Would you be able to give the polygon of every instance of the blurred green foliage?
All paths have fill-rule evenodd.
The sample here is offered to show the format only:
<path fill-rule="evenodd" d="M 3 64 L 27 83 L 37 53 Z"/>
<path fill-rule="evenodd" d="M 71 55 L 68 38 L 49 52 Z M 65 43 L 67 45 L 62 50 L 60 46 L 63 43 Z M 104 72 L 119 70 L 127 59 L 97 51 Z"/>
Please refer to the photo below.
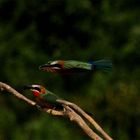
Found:
<path fill-rule="evenodd" d="M 1 74 L 0 72 L 1 81 L 9 84 L 21 92 L 25 95 L 25 91 L 22 91 L 22 86 L 26 84 L 41 84 L 45 86 L 51 91 L 68 100 L 76 103 L 84 109 L 93 113 L 96 120 L 114 139 L 123 140 L 136 140 L 140 139 L 140 101 L 139 103 L 140 67 L 139 63 L 140 57 L 140 16 L 140 0 L 100 0 L 49 0 L 42 0 L 38 1 L 28 0 L 0 0 L 0 56 Z M 66 119 L 62 118 L 53 117 L 33 109 L 25 103 L 9 95 L 5 92 L 0 92 L 0 140 L 42 140 L 46 139 L 51 140 L 57 139 L 64 140 L 82 140 L 89 139 L 80 128 Z M 61 59 L 73 59 L 85 61 L 102 59 L 107 57 L 113 61 L 113 72 L 110 74 L 100 72 L 92 75 L 84 74 L 86 75 L 63 76 L 55 74 L 45 73 L 38 70 L 38 66 L 45 63 L 50 60 Z"/>

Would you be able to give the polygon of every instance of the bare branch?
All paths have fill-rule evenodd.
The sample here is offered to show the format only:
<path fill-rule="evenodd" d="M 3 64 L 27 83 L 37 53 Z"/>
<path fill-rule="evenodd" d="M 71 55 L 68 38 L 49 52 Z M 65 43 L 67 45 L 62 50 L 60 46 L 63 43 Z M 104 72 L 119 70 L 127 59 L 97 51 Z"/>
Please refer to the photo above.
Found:
<path fill-rule="evenodd" d="M 7 91 L 18 98 L 19 99 L 23 100 L 24 101 L 30 105 L 33 106 L 37 105 L 36 104 L 35 102 L 27 98 L 18 92 L 14 89 L 8 85 L 4 83 L 0 82 L 0 89 L 3 90 Z"/>
<path fill-rule="evenodd" d="M 63 111 L 59 111 L 52 109 L 42 108 L 44 109 L 39 109 L 39 110 L 50 114 L 56 116 L 65 116 L 65 112 Z"/>
<path fill-rule="evenodd" d="M 89 127 L 81 117 L 72 109 L 68 106 L 64 105 L 64 106 L 66 110 L 66 114 L 68 117 L 68 119 L 69 117 L 71 121 L 75 121 L 84 131 L 88 136 L 95 140 L 102 140 L 102 138 L 98 136 L 95 132 L 92 132 L 94 131 L 90 128 Z"/>
<path fill-rule="evenodd" d="M 24 101 L 30 105 L 33 106 L 37 107 L 38 109 L 44 112 L 48 113 L 52 115 L 59 116 L 65 116 L 67 117 L 72 121 L 76 122 L 90 138 L 94 140 L 102 140 L 102 138 L 95 133 L 86 123 L 79 114 L 78 115 L 75 111 L 79 112 L 84 117 L 92 124 L 93 124 L 96 129 L 108 140 L 112 140 L 113 139 L 109 137 L 95 121 L 79 107 L 75 104 L 68 101 L 62 100 L 56 100 L 60 103 L 61 103 L 64 108 L 64 110 L 60 111 L 52 109 L 44 108 L 43 109 L 38 107 L 38 105 L 33 101 L 29 99 L 23 95 L 18 92 L 14 89 L 8 85 L 4 83 L 0 82 L 0 88 L 1 92 L 3 90 L 7 91 L 19 99 Z"/>
<path fill-rule="evenodd" d="M 56 100 L 60 103 L 64 104 L 71 107 L 72 108 L 78 112 L 86 118 L 99 132 L 108 140 L 112 140 L 112 139 L 100 126 L 95 120 L 84 111 L 78 106 L 75 104 L 71 102 L 64 100 L 60 99 Z"/>

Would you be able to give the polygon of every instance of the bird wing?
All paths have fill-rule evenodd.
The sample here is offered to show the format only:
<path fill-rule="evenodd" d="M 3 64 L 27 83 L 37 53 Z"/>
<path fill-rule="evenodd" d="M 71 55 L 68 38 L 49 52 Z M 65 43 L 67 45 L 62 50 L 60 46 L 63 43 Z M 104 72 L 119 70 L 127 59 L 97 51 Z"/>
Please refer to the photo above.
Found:
<path fill-rule="evenodd" d="M 56 100 L 60 98 L 55 94 L 49 91 L 48 90 L 46 94 L 42 94 L 41 97 L 45 102 L 55 106 L 60 106 L 60 102 L 59 104 Z"/>
<path fill-rule="evenodd" d="M 67 60 L 69 61 L 65 61 L 64 64 L 64 69 L 82 69 L 91 70 L 91 64 L 84 62 L 77 61 L 71 60 Z"/>

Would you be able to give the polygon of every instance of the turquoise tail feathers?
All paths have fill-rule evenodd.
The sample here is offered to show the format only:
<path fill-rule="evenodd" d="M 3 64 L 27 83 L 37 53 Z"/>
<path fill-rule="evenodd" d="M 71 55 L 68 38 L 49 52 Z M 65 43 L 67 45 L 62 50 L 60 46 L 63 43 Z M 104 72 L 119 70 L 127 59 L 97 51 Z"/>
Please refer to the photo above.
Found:
<path fill-rule="evenodd" d="M 109 60 L 103 59 L 101 60 L 95 61 L 91 64 L 93 65 L 92 68 L 92 69 L 97 70 L 110 71 L 112 70 L 112 62 Z"/>

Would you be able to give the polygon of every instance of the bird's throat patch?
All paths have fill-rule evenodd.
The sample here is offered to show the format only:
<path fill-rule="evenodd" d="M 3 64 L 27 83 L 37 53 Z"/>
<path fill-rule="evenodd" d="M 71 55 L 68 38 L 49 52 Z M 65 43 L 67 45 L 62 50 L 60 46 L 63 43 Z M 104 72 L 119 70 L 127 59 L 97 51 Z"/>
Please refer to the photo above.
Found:
<path fill-rule="evenodd" d="M 34 96 L 38 97 L 39 96 L 39 92 L 36 90 L 34 90 L 32 91 Z"/>

